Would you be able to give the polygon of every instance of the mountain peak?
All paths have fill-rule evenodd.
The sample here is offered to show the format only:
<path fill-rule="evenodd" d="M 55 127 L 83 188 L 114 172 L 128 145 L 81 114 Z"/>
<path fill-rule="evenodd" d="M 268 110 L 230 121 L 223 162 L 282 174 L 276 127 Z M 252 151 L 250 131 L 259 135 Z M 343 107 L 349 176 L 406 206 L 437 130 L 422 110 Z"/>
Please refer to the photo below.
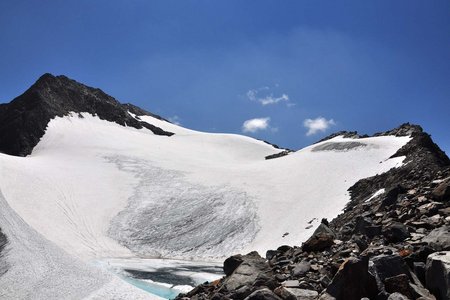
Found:
<path fill-rule="evenodd" d="M 0 105 L 0 152 L 12 155 L 25 156 L 31 153 L 45 132 L 47 125 L 51 119 L 68 115 L 71 112 L 79 113 L 86 112 L 97 116 L 101 119 L 116 123 L 123 126 L 128 126 L 140 129 L 145 127 L 158 135 L 170 136 L 174 133 L 164 131 L 160 128 L 134 118 L 128 113 L 130 107 L 121 103 L 98 88 L 89 87 L 63 75 L 55 76 L 49 73 L 45 73 L 26 91 L 9 103 Z M 161 119 L 161 117 L 147 112 L 133 105 L 135 111 L 139 110 L 140 114 L 147 114 Z"/>

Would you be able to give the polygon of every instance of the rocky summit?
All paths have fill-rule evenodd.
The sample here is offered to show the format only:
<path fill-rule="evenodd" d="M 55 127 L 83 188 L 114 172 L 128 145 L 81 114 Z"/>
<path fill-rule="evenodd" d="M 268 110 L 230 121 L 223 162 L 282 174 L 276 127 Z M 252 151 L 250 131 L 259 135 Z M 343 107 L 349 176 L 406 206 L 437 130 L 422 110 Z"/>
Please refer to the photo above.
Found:
<path fill-rule="evenodd" d="M 225 277 L 217 281 L 204 283 L 188 293 L 179 295 L 178 300 L 226 299 L 259 300 L 296 300 L 318 299 L 323 300 L 405 299 L 438 300 L 450 299 L 450 160 L 418 125 L 403 124 L 399 128 L 375 135 L 409 135 L 413 138 L 393 156 L 406 156 L 404 165 L 382 174 L 361 180 L 350 188 L 351 200 L 342 213 L 330 222 L 324 219 L 309 239 L 300 245 L 283 245 L 276 249 L 267 251 L 264 258 L 255 252 L 229 257 L 224 263 Z M 355 139 L 364 138 L 355 132 L 340 132 Z"/>
<path fill-rule="evenodd" d="M 22 156 L 29 155 L 45 133 L 46 128 L 51 119 L 75 113 L 87 112 L 97 116 L 101 119 L 116 123 L 125 126 L 133 127 L 138 129 L 145 128 L 151 130 L 154 134 L 170 136 L 174 133 L 165 131 L 158 127 L 133 118 L 128 112 L 138 115 L 147 115 L 160 119 L 162 118 L 135 106 L 131 104 L 122 104 L 99 89 L 86 86 L 63 75 L 57 76 L 47 73 L 39 78 L 29 89 L 9 103 L 0 104 L 0 152 L 11 155 Z"/>

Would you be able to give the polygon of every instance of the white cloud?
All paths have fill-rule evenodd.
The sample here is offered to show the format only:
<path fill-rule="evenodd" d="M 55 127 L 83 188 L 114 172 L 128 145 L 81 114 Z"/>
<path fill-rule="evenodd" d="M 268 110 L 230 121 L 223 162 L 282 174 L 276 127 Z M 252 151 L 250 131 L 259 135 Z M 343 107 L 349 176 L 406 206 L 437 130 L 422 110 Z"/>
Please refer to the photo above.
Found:
<path fill-rule="evenodd" d="M 272 93 L 271 95 L 267 96 L 263 98 L 258 99 L 258 100 L 263 106 L 271 104 L 275 104 L 282 101 L 289 101 L 289 97 L 287 94 L 283 94 L 279 97 L 273 97 Z"/>
<path fill-rule="evenodd" d="M 265 86 L 260 88 L 247 91 L 246 95 L 249 100 L 253 101 L 258 102 L 264 106 L 274 104 L 276 104 L 280 102 L 286 102 L 288 107 L 292 107 L 291 103 L 289 101 L 289 97 L 287 94 L 283 93 L 281 96 L 277 97 L 272 94 L 273 93 L 268 94 L 267 92 L 263 92 L 271 89 L 267 86 Z M 260 94 L 265 94 L 263 95 Z"/>
<path fill-rule="evenodd" d="M 328 120 L 322 117 L 319 117 L 315 119 L 305 119 L 303 124 L 307 129 L 308 127 L 308 132 L 305 134 L 308 136 L 316 134 L 318 132 L 325 132 L 329 127 L 334 125 L 336 124 L 334 120 L 332 119 Z"/>
<path fill-rule="evenodd" d="M 169 122 L 170 122 L 176 125 L 181 125 L 180 121 L 182 120 L 176 115 L 168 118 Z"/>
<path fill-rule="evenodd" d="M 243 123 L 242 127 L 242 131 L 244 132 L 248 132 L 252 133 L 256 132 L 260 130 L 265 130 L 269 128 L 270 117 L 265 117 L 267 118 L 256 118 L 247 120 Z"/>

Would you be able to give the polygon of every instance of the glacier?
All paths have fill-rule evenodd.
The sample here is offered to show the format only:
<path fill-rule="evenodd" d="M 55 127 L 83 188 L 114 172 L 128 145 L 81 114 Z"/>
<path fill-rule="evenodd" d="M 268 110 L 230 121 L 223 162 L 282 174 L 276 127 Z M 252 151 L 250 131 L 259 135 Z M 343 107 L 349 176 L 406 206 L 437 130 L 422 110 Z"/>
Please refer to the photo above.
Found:
<path fill-rule="evenodd" d="M 73 299 L 158 298 L 134 287 L 95 262 L 110 259 L 130 260 L 151 258 L 217 261 L 234 253 L 256 250 L 262 253 L 283 244 L 297 245 L 308 238 L 314 229 L 308 222 L 324 217 L 333 218 L 341 211 L 349 200 L 347 189 L 360 179 L 382 173 L 402 165 L 404 157 L 389 158 L 409 141 L 410 137 L 383 136 L 353 139 L 340 136 L 312 145 L 281 158 L 265 160 L 265 156 L 280 152 L 269 144 L 244 136 L 229 134 L 205 133 L 187 129 L 151 116 L 137 116 L 130 113 L 133 117 L 176 134 L 170 137 L 154 135 L 150 130 L 133 128 L 106 121 L 87 113 L 74 113 L 67 116 L 53 118 L 48 125 L 45 134 L 29 156 L 21 157 L 0 154 L 0 188 L 2 192 L 0 226 L 11 240 L 4 259 L 10 268 L 6 274 L 0 277 L 0 285 L 9 287 L 0 294 L 1 299 L 15 294 L 17 299 L 25 299 L 33 293 L 36 299 L 58 299 L 61 294 Z M 29 288 L 24 287 L 23 281 L 28 281 Z"/>

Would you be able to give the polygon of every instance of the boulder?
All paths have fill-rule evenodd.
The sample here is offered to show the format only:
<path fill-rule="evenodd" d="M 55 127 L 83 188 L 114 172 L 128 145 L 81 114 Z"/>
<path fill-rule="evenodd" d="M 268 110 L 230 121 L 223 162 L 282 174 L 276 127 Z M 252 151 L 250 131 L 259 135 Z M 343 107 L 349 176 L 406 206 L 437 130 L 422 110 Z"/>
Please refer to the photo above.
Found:
<path fill-rule="evenodd" d="M 369 271 L 375 278 L 379 294 L 379 298 L 386 299 L 389 294 L 389 291 L 394 292 L 399 292 L 408 294 L 405 290 L 404 284 L 407 278 L 410 285 L 412 283 L 421 287 L 420 281 L 411 271 L 401 256 L 395 254 L 393 255 L 380 255 L 370 258 L 369 265 Z M 410 286 L 408 290 L 413 293 Z M 387 280 L 389 287 L 385 285 Z M 394 279 L 397 284 L 395 287 L 394 283 Z M 405 275 L 406 277 L 400 275 Z"/>
<path fill-rule="evenodd" d="M 318 295 L 316 291 L 297 288 L 278 287 L 278 288 L 274 290 L 275 294 L 276 294 L 285 300 L 312 300 L 317 299 Z"/>
<path fill-rule="evenodd" d="M 397 202 L 397 199 L 399 195 L 405 192 L 406 192 L 406 190 L 403 186 L 399 185 L 397 185 L 388 189 L 384 194 L 384 196 L 382 202 L 382 206 L 388 206 L 392 205 Z"/>
<path fill-rule="evenodd" d="M 302 245 L 302 250 L 307 252 L 311 252 L 320 251 L 326 249 L 330 247 L 334 244 L 334 240 L 336 236 L 332 230 L 328 227 L 325 224 L 321 223 L 310 238 Z"/>
<path fill-rule="evenodd" d="M 299 263 L 295 265 L 296 266 L 292 269 L 291 274 L 295 277 L 302 276 L 306 274 L 311 268 L 311 264 L 310 263 L 306 261 L 303 261 Z"/>
<path fill-rule="evenodd" d="M 432 196 L 435 200 L 444 202 L 445 201 L 450 201 L 450 180 L 446 180 L 438 185 L 433 191 L 432 194 Z"/>
<path fill-rule="evenodd" d="M 242 262 L 234 271 L 231 275 L 225 278 L 223 284 L 228 291 L 235 290 L 246 285 L 252 285 L 256 280 L 261 278 L 261 273 L 268 277 L 271 273 L 271 269 L 265 259 L 261 258 L 257 252 L 252 252 L 242 257 Z"/>
<path fill-rule="evenodd" d="M 444 226 L 435 229 L 431 231 L 428 235 L 423 238 L 422 241 L 426 243 L 430 246 L 437 251 L 445 251 L 450 250 L 450 226 Z"/>
<path fill-rule="evenodd" d="M 356 234 L 361 234 L 366 236 L 370 238 L 372 238 L 376 236 L 381 234 L 381 226 L 375 225 L 373 223 L 371 219 L 367 217 L 358 216 L 355 221 L 355 225 L 353 233 Z"/>
<path fill-rule="evenodd" d="M 395 276 L 386 278 L 384 282 L 386 291 L 389 293 L 399 293 L 403 295 L 407 298 L 412 298 L 411 292 L 409 283 L 410 284 L 408 276 L 405 274 L 400 274 Z"/>
<path fill-rule="evenodd" d="M 402 241 L 411 236 L 410 235 L 410 234 L 407 227 L 404 224 L 396 222 L 393 222 L 383 228 L 382 233 L 388 242 L 393 242 L 393 243 Z"/>
<path fill-rule="evenodd" d="M 252 293 L 247 297 L 243 300 L 282 300 L 281 298 L 268 289 L 261 289 Z"/>
<path fill-rule="evenodd" d="M 427 260 L 426 269 L 426 287 L 435 295 L 438 300 L 446 300 L 450 299 L 450 251 L 443 252 L 434 253 L 429 256 Z"/>
<path fill-rule="evenodd" d="M 230 257 L 225 260 L 223 266 L 223 270 L 226 276 L 227 276 L 231 275 L 238 266 L 243 262 L 242 255 L 238 254 Z"/>
<path fill-rule="evenodd" d="M 326 292 L 329 296 L 333 297 L 337 300 L 359 300 L 364 297 L 372 298 L 376 296 L 377 292 L 375 279 L 368 273 L 368 265 L 366 260 L 350 257 L 342 264 L 328 287 L 327 286 Z M 328 296 L 322 294 L 321 299 L 327 299 Z"/>

